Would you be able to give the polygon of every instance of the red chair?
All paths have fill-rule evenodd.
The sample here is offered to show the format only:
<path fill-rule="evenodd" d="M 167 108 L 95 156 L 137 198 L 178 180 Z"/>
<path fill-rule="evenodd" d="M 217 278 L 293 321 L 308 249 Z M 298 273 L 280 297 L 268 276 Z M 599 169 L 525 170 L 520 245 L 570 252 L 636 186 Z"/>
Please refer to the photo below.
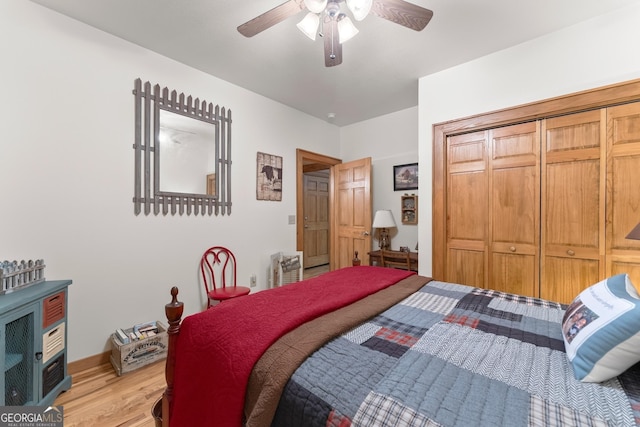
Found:
<path fill-rule="evenodd" d="M 208 299 L 207 309 L 211 307 L 213 301 L 222 301 L 249 294 L 251 288 L 236 285 L 236 262 L 234 254 L 225 247 L 215 246 L 206 250 L 201 259 L 200 265 L 203 282 Z"/>

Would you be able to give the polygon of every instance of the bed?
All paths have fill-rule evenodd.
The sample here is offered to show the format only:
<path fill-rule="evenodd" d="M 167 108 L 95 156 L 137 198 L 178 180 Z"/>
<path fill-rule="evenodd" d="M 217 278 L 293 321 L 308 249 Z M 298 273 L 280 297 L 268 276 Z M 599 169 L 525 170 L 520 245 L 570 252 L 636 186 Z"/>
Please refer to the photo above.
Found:
<path fill-rule="evenodd" d="M 162 423 L 173 427 L 192 426 L 516 426 L 542 425 L 607 426 L 640 425 L 640 366 L 632 363 L 619 375 L 604 381 L 588 382 L 577 380 L 574 365 L 567 359 L 562 327 L 566 311 L 579 309 L 543 300 L 437 281 L 407 271 L 358 265 L 342 269 L 311 279 L 226 302 L 181 320 L 182 306 L 177 300 L 177 289 L 172 289 L 173 300 L 166 307 L 169 324 L 169 352 L 167 360 L 167 388 L 162 399 Z"/>

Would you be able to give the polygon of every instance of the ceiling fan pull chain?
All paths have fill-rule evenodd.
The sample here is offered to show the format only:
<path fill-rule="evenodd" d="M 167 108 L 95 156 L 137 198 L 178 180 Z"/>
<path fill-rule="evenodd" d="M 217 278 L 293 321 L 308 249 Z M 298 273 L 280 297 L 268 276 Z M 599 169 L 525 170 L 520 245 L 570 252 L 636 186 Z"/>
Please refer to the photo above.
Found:
<path fill-rule="evenodd" d="M 331 52 L 330 57 L 331 59 L 335 59 L 336 57 L 334 49 L 334 45 L 335 41 L 334 33 L 335 25 L 332 24 L 331 27 Z"/>

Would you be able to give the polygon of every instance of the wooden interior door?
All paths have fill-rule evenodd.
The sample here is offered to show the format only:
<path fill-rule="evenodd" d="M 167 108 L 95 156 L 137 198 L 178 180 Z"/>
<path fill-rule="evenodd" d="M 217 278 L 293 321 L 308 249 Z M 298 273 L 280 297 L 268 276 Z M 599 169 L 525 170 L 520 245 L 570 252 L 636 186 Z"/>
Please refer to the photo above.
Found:
<path fill-rule="evenodd" d="M 488 208 L 487 139 L 487 132 L 483 131 L 448 137 L 446 149 L 447 153 L 446 226 L 446 263 L 445 280 L 450 282 L 485 288 L 488 280 L 487 260 Z"/>
<path fill-rule="evenodd" d="M 540 198 L 539 149 L 540 145 L 539 122 L 529 122 L 490 130 L 489 187 L 490 206 L 489 281 L 488 285 L 491 289 L 535 297 L 539 297 L 539 250 Z"/>
<path fill-rule="evenodd" d="M 331 262 L 331 270 L 351 266 L 355 251 L 358 252 L 363 265 L 369 265 L 368 253 L 371 248 L 371 227 L 372 223 L 371 206 L 371 158 L 362 159 L 336 165 L 332 169 L 332 178 L 335 188 L 334 233 L 335 239 L 333 255 Z"/>
<path fill-rule="evenodd" d="M 640 222 L 640 147 L 640 102 L 607 108 L 607 154 L 607 219 L 606 224 L 607 248 L 606 252 L 607 276 L 624 273 L 628 273 L 633 282 L 640 291 L 640 241 L 626 239 L 626 235 Z"/>
<path fill-rule="evenodd" d="M 605 277 L 605 236 L 606 110 L 602 109 L 547 119 L 542 122 L 542 228 L 541 298 L 565 303 L 571 302 L 580 291 Z"/>
<path fill-rule="evenodd" d="M 298 220 L 296 222 L 296 250 L 305 252 L 305 244 L 304 219 L 305 213 L 304 204 L 304 178 L 305 174 L 312 173 L 323 170 L 330 170 L 334 165 L 342 163 L 340 159 L 300 149 L 296 149 L 296 216 Z M 331 242 L 329 249 L 329 258 L 330 266 L 335 263 L 331 261 L 335 256 L 335 250 L 333 242 L 335 238 L 332 227 L 334 220 L 334 194 L 333 173 L 329 173 L 329 190 L 330 194 L 329 199 L 329 242 Z"/>
<path fill-rule="evenodd" d="M 304 174 L 304 240 L 303 263 L 304 267 L 307 268 L 328 264 L 329 260 L 329 198 L 330 194 L 329 187 L 330 182 L 329 175 L 329 169 L 308 174 Z"/>

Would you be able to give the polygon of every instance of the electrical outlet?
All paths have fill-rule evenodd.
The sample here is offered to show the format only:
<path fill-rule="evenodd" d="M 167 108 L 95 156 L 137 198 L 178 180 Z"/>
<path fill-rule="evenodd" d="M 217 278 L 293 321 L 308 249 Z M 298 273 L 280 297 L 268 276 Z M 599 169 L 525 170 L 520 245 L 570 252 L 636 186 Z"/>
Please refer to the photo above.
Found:
<path fill-rule="evenodd" d="M 250 287 L 255 287 L 257 279 L 255 274 L 252 274 L 250 278 Z"/>

